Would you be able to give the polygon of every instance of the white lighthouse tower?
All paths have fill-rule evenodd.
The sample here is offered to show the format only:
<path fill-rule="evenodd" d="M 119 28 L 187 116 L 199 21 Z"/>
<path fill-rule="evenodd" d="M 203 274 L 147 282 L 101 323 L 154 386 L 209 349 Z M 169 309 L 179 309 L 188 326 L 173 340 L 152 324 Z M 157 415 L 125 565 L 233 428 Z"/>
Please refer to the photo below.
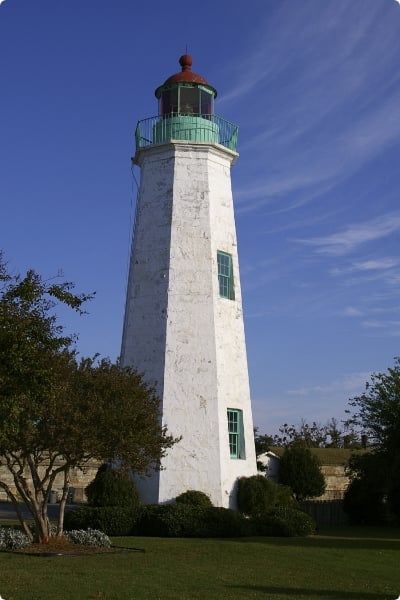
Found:
<path fill-rule="evenodd" d="M 191 71 L 192 58 L 186 54 L 180 58 L 181 72 L 170 77 L 154 92 L 159 101 L 159 115 L 139 122 L 136 129 L 136 153 L 133 160 L 142 170 L 135 218 L 121 353 L 122 364 L 135 367 L 156 390 L 161 400 L 162 422 L 173 436 L 183 436 L 163 460 L 162 469 L 137 482 L 145 503 L 165 503 L 189 489 L 207 492 L 215 506 L 234 507 L 237 477 L 257 474 L 248 374 L 230 170 L 238 155 L 236 151 L 237 127 L 214 114 L 213 105 L 217 92 L 205 79 Z"/>

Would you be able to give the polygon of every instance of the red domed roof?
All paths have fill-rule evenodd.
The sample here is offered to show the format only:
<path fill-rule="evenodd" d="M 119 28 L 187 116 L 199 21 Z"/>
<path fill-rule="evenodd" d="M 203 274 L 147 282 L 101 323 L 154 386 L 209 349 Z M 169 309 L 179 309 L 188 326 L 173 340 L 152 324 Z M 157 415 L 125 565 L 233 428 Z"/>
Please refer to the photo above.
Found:
<path fill-rule="evenodd" d="M 155 94 L 158 98 L 160 96 L 161 90 L 164 86 L 168 86 L 171 84 L 180 83 L 197 84 L 204 85 L 211 89 L 214 93 L 216 97 L 217 91 L 201 76 L 191 71 L 192 58 L 189 54 L 185 54 L 180 57 L 179 62 L 182 68 L 181 72 L 179 72 L 171 76 L 165 81 L 163 85 L 158 87 L 155 92 Z"/>
<path fill-rule="evenodd" d="M 176 73 L 167 79 L 164 84 L 165 85 L 176 82 L 197 83 L 205 85 L 208 85 L 208 82 L 201 76 L 191 71 L 192 59 L 191 55 L 185 54 L 180 57 L 179 62 L 182 68 L 181 72 Z"/>

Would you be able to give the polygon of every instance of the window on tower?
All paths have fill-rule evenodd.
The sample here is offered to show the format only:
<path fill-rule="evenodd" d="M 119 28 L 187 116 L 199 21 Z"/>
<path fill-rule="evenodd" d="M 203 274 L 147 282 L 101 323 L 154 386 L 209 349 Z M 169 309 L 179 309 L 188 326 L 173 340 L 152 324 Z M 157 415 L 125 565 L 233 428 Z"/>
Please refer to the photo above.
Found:
<path fill-rule="evenodd" d="M 164 89 L 160 95 L 159 106 L 159 114 L 166 118 L 172 115 L 180 115 L 185 116 L 196 115 L 200 115 L 204 118 L 210 118 L 213 113 L 213 94 L 202 86 L 180 85 L 182 86 Z"/>
<path fill-rule="evenodd" d="M 174 114 L 178 112 L 178 106 L 179 102 L 178 93 L 178 88 L 175 88 L 164 91 L 161 97 L 161 105 L 160 107 L 162 115 L 167 115 Z"/>
<path fill-rule="evenodd" d="M 180 87 L 180 103 L 179 110 L 180 114 L 184 115 L 199 114 L 199 92 L 198 88 L 186 87 Z"/>
<path fill-rule="evenodd" d="M 244 441 L 243 422 L 243 416 L 241 410 L 228 408 L 227 412 L 230 455 L 231 459 L 244 459 L 245 457 Z"/>
<path fill-rule="evenodd" d="M 231 300 L 235 299 L 234 289 L 233 272 L 232 256 L 229 254 L 224 252 L 218 251 L 217 254 L 218 271 L 219 289 L 219 293 L 222 298 L 226 298 Z"/>
<path fill-rule="evenodd" d="M 211 115 L 213 111 L 213 95 L 207 91 L 202 89 L 200 90 L 201 108 L 201 112 L 202 116 Z"/>

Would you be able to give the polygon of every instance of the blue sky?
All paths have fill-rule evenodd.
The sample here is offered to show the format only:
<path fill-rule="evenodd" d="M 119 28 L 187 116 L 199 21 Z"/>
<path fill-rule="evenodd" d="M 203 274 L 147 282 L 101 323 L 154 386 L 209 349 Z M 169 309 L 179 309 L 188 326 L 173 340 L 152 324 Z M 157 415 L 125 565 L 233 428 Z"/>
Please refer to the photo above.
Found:
<path fill-rule="evenodd" d="M 171 3 L 97 0 L 3 0 L 0 4 L 0 242 L 12 271 L 20 273 L 31 266 L 47 278 L 61 272 L 83 292 L 97 291 L 88 314 L 80 318 L 63 311 L 60 316 L 67 330 L 79 333 L 78 348 L 83 355 L 100 354 L 114 359 L 119 355 L 129 253 L 131 221 L 136 192 L 129 159 L 134 152 L 133 133 L 137 120 L 157 114 L 154 89 L 179 69 L 178 59 L 187 46 L 193 57 L 193 68 L 218 89 L 215 113 L 239 125 L 239 158 L 232 172 L 238 236 L 249 367 L 255 425 L 263 432 L 274 432 L 281 423 L 342 418 L 349 398 L 362 392 L 371 372 L 387 370 L 400 350 L 400 4 L 395 0 L 254 0 L 234 2 L 211 0 L 177 9 Z"/>

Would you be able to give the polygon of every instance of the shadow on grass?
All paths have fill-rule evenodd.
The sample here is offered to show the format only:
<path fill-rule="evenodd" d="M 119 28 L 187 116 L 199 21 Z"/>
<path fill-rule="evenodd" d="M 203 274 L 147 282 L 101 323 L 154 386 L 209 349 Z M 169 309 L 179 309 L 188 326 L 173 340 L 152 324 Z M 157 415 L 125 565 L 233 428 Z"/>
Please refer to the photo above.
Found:
<path fill-rule="evenodd" d="M 400 540 L 357 538 L 341 538 L 313 536 L 311 537 L 285 538 L 283 537 L 263 537 L 241 538 L 229 538 L 237 542 L 241 541 L 244 543 L 258 543 L 275 544 L 282 547 L 312 548 L 320 548 L 350 550 L 348 549 L 366 550 L 387 550 L 400 551 Z"/>
<path fill-rule="evenodd" d="M 346 527 L 348 528 L 329 529 L 312 536 L 302 537 L 279 537 L 259 536 L 239 538 L 225 538 L 225 542 L 229 540 L 246 544 L 257 543 L 273 544 L 277 546 L 287 547 L 333 549 L 331 548 L 344 549 L 394 550 L 400 551 L 400 528 L 396 527 Z"/>
<path fill-rule="evenodd" d="M 274 587 L 274 586 L 240 585 L 236 586 L 232 585 L 228 588 L 251 592 L 255 592 L 269 594 L 270 599 L 277 595 L 297 598 L 303 596 L 307 598 L 334 599 L 347 600 L 388 600 L 389 596 L 388 594 L 369 592 L 363 592 L 361 596 L 359 591 L 353 591 L 317 590 L 302 588 Z"/>

